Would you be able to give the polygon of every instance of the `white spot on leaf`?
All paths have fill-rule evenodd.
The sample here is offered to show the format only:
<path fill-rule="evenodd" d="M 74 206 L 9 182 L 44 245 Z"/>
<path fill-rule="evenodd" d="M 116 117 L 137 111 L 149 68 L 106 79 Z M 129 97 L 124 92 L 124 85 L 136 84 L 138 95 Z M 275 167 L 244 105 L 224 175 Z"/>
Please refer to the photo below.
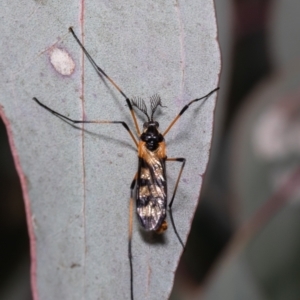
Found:
<path fill-rule="evenodd" d="M 75 68 L 75 64 L 73 60 L 69 54 L 66 51 L 59 48 L 53 48 L 50 54 L 50 61 L 53 66 L 57 72 L 65 76 L 69 76 L 73 73 Z"/>

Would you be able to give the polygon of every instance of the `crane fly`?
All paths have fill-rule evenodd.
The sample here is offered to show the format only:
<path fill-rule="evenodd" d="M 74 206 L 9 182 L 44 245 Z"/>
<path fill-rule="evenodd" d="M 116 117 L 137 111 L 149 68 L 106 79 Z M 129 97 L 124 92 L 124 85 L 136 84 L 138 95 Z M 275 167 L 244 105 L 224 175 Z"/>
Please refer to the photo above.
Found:
<path fill-rule="evenodd" d="M 104 76 L 116 89 L 125 99 L 133 120 L 138 140 L 126 122 L 122 121 L 80 120 L 74 120 L 52 109 L 44 104 L 34 97 L 33 100 L 42 107 L 50 112 L 54 115 L 72 124 L 87 123 L 92 124 L 117 124 L 122 125 L 129 134 L 137 149 L 138 155 L 138 170 L 134 177 L 130 187 L 129 218 L 128 250 L 128 254 L 130 269 L 130 287 L 131 299 L 134 300 L 133 285 L 133 268 L 132 245 L 133 218 L 134 204 L 134 191 L 136 191 L 135 199 L 136 203 L 136 211 L 137 217 L 142 228 L 146 231 L 160 234 L 167 230 L 168 226 L 166 219 L 168 209 L 170 220 L 175 233 L 181 245 L 184 249 L 184 244 L 177 231 L 173 217 L 172 208 L 178 185 L 185 165 L 186 159 L 182 157 L 172 158 L 167 157 L 166 150 L 165 136 L 188 108 L 192 104 L 201 100 L 205 101 L 215 92 L 220 88 L 218 87 L 214 89 L 204 96 L 193 100 L 184 106 L 162 134 L 159 130 L 159 123 L 154 120 L 154 115 L 159 106 L 163 107 L 160 97 L 156 94 L 150 98 L 150 113 L 148 114 L 147 107 L 143 99 L 139 98 L 135 98 L 129 99 L 125 93 L 120 88 L 95 62 L 74 32 L 71 26 L 69 30 L 83 51 L 97 73 L 100 77 Z M 170 202 L 167 201 L 167 188 L 166 165 L 167 161 L 181 163 L 181 167 L 178 175 Z M 148 120 L 144 122 L 142 132 L 140 131 L 134 109 L 141 111 Z"/>

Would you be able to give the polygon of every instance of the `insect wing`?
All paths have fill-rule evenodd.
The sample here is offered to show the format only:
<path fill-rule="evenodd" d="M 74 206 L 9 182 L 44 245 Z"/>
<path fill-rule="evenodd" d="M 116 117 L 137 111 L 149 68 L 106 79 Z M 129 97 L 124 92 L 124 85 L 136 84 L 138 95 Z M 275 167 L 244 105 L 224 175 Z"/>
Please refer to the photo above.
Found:
<path fill-rule="evenodd" d="M 154 231 L 159 228 L 166 217 L 167 195 L 167 187 L 165 169 L 165 160 L 157 157 L 151 157 L 151 159 L 147 159 L 139 158 L 139 163 L 137 184 L 136 197 L 136 206 L 138 218 L 143 228 L 147 231 Z"/>

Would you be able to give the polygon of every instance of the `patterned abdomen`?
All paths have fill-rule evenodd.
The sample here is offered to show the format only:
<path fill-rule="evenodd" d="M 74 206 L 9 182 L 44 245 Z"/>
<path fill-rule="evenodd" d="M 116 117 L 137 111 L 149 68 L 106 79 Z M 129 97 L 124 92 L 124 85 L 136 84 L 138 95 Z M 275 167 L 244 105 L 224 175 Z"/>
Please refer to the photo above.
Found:
<path fill-rule="evenodd" d="M 153 152 L 147 149 L 144 149 L 143 156 L 139 158 L 139 164 L 136 195 L 136 207 L 138 218 L 143 228 L 147 231 L 155 231 L 159 228 L 166 217 L 167 195 L 167 189 L 165 173 L 165 159 L 161 159 Z"/>

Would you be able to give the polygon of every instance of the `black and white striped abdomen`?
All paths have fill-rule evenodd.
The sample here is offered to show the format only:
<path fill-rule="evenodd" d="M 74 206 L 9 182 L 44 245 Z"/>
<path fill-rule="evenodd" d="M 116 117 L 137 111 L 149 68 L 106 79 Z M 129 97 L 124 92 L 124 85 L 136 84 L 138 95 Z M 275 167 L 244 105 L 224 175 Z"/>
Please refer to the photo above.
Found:
<path fill-rule="evenodd" d="M 144 158 L 139 158 L 139 164 L 136 195 L 136 207 L 138 218 L 143 228 L 147 231 L 154 231 L 159 228 L 166 217 L 167 195 L 167 187 L 165 175 L 165 160 L 159 158 L 150 154 L 147 158 L 147 162 Z"/>

